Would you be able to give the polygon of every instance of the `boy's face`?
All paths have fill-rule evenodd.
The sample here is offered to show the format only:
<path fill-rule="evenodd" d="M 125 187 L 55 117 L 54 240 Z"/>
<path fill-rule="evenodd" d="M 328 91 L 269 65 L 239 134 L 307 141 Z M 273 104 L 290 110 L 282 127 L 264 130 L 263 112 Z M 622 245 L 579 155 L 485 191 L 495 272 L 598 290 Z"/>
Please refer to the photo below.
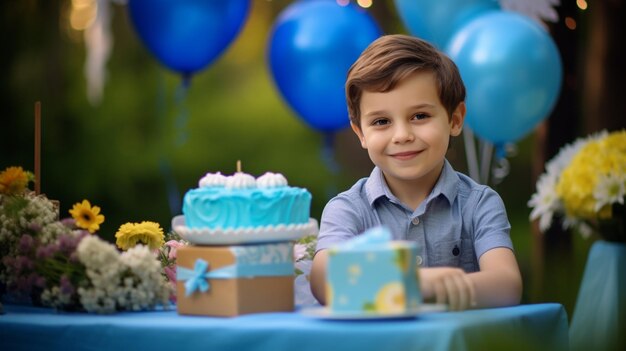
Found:
<path fill-rule="evenodd" d="M 361 118 L 360 126 L 351 125 L 359 138 L 363 148 L 367 149 L 370 158 L 383 172 L 390 186 L 416 182 L 428 186 L 433 186 L 439 176 L 448 147 L 450 136 L 457 136 L 461 133 L 465 112 L 465 103 L 460 103 L 450 119 L 439 98 L 434 73 L 425 71 L 419 71 L 402 80 L 393 90 L 386 92 L 363 91 L 360 104 Z"/>

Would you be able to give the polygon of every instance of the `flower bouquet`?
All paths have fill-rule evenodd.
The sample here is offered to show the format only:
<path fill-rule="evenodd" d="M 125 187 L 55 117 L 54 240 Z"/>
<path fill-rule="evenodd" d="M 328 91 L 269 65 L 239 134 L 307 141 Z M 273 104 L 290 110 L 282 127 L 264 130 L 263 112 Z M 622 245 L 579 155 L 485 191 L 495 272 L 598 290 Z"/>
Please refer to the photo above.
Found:
<path fill-rule="evenodd" d="M 15 303 L 31 303 L 63 310 L 108 313 L 125 310 L 140 310 L 151 309 L 159 305 L 168 306 L 172 290 L 162 269 L 158 256 L 159 247 L 163 244 L 163 231 L 155 222 L 128 223 L 122 226 L 116 235 L 118 248 L 94 234 L 105 219 L 98 206 L 93 206 L 86 200 L 74 205 L 70 212 L 72 217 L 59 220 L 58 207 L 45 196 L 36 194 L 27 188 L 32 179 L 32 174 L 19 167 L 10 167 L 0 173 L 0 295 Z"/>
<path fill-rule="evenodd" d="M 576 229 L 586 238 L 595 233 L 606 240 L 625 242 L 626 238 L 624 223 L 626 216 L 624 201 L 626 194 L 626 130 L 609 133 L 605 131 L 579 139 L 561 149 L 557 155 L 546 164 L 546 170 L 539 178 L 536 185 L 536 191 L 527 204 L 533 209 L 530 215 L 531 220 L 539 219 L 539 228 L 543 233 L 552 225 L 554 216 L 562 218 L 563 229 Z"/>
<path fill-rule="evenodd" d="M 294 282 L 295 304 L 299 306 L 306 306 L 319 304 L 310 290 L 310 274 L 312 267 L 312 260 L 314 255 L 317 242 L 317 235 L 309 235 L 299 239 L 294 246 L 294 253 L 295 271 L 296 277 Z"/>

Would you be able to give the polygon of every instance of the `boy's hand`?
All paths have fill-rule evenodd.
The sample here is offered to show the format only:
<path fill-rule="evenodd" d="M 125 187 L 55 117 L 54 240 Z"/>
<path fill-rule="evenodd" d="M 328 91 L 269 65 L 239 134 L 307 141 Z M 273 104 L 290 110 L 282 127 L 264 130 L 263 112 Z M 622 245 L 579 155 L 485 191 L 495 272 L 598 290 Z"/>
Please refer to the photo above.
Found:
<path fill-rule="evenodd" d="M 463 310 L 476 306 L 476 293 L 474 283 L 462 269 L 450 267 L 435 267 L 431 268 L 419 268 L 419 277 L 422 295 L 425 301 L 434 301 L 437 303 L 448 304 L 450 310 Z"/>

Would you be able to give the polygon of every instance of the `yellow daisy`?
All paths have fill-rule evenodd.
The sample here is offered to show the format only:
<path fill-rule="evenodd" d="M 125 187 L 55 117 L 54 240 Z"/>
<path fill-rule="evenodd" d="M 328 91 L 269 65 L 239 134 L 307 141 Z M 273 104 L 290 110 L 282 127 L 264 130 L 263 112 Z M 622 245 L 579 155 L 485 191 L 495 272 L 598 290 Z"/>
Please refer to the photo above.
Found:
<path fill-rule="evenodd" d="M 14 194 L 18 194 L 24 192 L 28 185 L 29 181 L 34 180 L 34 176 L 31 172 L 25 171 L 20 167 L 7 167 L 4 171 L 0 172 L 0 194 L 10 195 Z"/>
<path fill-rule="evenodd" d="M 93 233 L 99 229 L 99 225 L 104 222 L 105 217 L 100 213 L 100 208 L 97 206 L 92 206 L 88 200 L 83 200 L 82 203 L 76 203 L 73 207 L 69 212 L 76 222 L 76 225 L 80 228 L 88 230 L 91 233 Z"/>
<path fill-rule="evenodd" d="M 123 250 L 127 250 L 138 244 L 146 245 L 152 250 L 157 249 L 163 245 L 164 245 L 164 234 L 163 230 L 158 223 L 148 221 L 144 221 L 140 223 L 128 223 L 121 225 L 115 236 L 116 238 L 116 245 Z"/>

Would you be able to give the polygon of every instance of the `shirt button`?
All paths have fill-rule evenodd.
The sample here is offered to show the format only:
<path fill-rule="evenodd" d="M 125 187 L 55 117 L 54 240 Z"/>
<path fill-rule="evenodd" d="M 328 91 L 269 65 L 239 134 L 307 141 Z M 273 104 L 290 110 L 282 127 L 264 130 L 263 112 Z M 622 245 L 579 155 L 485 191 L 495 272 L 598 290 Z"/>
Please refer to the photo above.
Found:
<path fill-rule="evenodd" d="M 415 225 L 418 225 L 420 222 L 419 217 L 416 217 L 412 219 L 412 223 Z"/>
<path fill-rule="evenodd" d="M 422 266 L 421 265 L 423 261 L 422 257 L 419 255 L 417 255 L 416 258 L 416 263 L 418 266 Z"/>

